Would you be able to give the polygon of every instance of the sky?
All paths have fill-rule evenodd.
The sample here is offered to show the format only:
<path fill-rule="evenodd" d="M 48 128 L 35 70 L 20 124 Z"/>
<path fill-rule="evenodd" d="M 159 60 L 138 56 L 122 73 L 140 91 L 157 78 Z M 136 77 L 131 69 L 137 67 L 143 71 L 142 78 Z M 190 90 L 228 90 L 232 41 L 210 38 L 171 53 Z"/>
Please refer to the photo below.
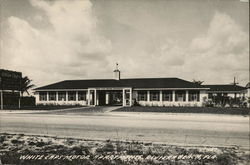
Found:
<path fill-rule="evenodd" d="M 249 0 L 0 0 L 0 19 L 1 23 L 0 34 L 1 45 L 0 50 L 0 66 L 4 69 L 20 71 L 31 79 L 37 87 L 64 80 L 73 79 L 104 79 L 111 78 L 117 62 L 121 71 L 121 78 L 143 78 L 176 77 L 191 81 L 196 80 L 204 81 L 204 84 L 228 84 L 233 82 L 233 77 L 244 87 L 249 80 Z"/>

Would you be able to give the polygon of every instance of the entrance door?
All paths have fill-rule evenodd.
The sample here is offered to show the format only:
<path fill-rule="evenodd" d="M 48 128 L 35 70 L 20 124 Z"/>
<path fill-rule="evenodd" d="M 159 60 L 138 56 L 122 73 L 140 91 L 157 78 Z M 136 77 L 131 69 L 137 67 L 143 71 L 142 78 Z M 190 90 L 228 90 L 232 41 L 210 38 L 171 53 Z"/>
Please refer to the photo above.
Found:
<path fill-rule="evenodd" d="M 99 99 L 98 97 L 99 101 L 99 105 L 101 105 L 101 106 L 106 104 L 106 92 L 104 91 L 99 91 L 98 94 Z"/>
<path fill-rule="evenodd" d="M 102 91 L 101 90 L 97 91 L 98 93 L 98 98 L 99 104 L 97 105 L 118 105 L 118 106 L 122 105 L 123 96 L 122 95 L 122 90 L 104 90 Z"/>

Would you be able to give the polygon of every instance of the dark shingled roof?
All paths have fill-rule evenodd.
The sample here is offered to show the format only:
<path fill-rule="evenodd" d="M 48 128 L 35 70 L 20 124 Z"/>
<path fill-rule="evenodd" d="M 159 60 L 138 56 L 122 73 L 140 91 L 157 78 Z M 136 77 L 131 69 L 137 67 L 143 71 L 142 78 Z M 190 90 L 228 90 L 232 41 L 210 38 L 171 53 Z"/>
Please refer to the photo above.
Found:
<path fill-rule="evenodd" d="M 143 88 L 207 88 L 205 87 L 182 79 L 176 78 L 143 78 L 139 79 L 122 79 L 118 80 L 110 79 L 103 79 L 83 80 L 67 80 L 59 82 L 45 86 L 34 89 L 35 90 L 41 90 L 60 89 L 85 89 L 93 87 L 99 87 L 103 88 L 108 87 L 122 87 Z"/>
<path fill-rule="evenodd" d="M 224 92 L 229 91 L 240 91 L 248 89 L 246 88 L 241 86 L 231 84 L 227 85 L 202 85 L 208 88 L 210 88 L 209 91 L 226 91 Z"/>

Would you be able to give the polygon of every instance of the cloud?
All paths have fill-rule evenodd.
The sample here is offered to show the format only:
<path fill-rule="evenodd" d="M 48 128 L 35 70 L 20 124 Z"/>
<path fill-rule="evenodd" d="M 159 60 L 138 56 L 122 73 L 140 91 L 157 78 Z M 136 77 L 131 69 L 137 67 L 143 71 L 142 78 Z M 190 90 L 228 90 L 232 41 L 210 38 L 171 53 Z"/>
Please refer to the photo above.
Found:
<path fill-rule="evenodd" d="M 201 79 L 206 80 L 212 82 L 224 82 L 224 83 L 232 81 L 234 75 L 240 80 L 245 82 L 248 81 L 248 71 L 249 65 L 248 61 L 249 49 L 249 38 L 247 33 L 243 31 L 241 27 L 231 17 L 227 15 L 222 13 L 216 12 L 210 23 L 209 27 L 206 34 L 202 36 L 193 39 L 190 45 L 189 55 L 191 59 L 186 63 L 189 63 L 190 71 L 200 75 Z M 212 75 L 215 79 L 210 79 Z"/>
<path fill-rule="evenodd" d="M 240 0 L 240 2 L 246 2 L 246 3 L 250 1 L 248 0 Z"/>
<path fill-rule="evenodd" d="M 5 35 L 3 47 L 4 54 L 3 61 L 4 67 L 22 71 L 27 75 L 33 78 L 36 84 L 40 85 L 49 82 L 58 81 L 58 79 L 85 78 L 90 77 L 101 70 L 97 70 L 96 68 L 101 67 L 103 72 L 107 66 L 107 57 L 112 49 L 112 46 L 110 41 L 99 34 L 97 27 L 98 20 L 93 14 L 91 2 L 86 0 L 81 1 L 77 0 L 71 1 L 64 1 L 64 0 L 49 2 L 51 1 L 30 0 L 32 6 L 44 13 L 48 22 L 50 23 L 50 28 L 40 28 L 35 27 L 27 20 L 12 16 L 7 19 L 8 32 Z M 38 21 L 43 21 L 44 17 L 38 15 L 34 15 L 34 19 Z"/>
<path fill-rule="evenodd" d="M 113 67 L 115 62 L 119 62 L 122 73 L 122 78 L 127 77 L 178 77 L 190 80 L 194 79 L 205 81 L 205 83 L 229 83 L 233 80 L 233 76 L 237 77 L 238 81 L 246 83 L 248 80 L 248 67 L 249 43 L 248 32 L 244 31 L 238 22 L 225 13 L 216 12 L 212 18 L 207 29 L 192 33 L 194 37 L 189 44 L 185 42 L 180 33 L 179 39 L 171 37 L 167 34 L 161 36 L 150 34 L 126 24 L 119 23 L 119 20 L 107 19 L 100 20 L 101 16 L 97 16 L 92 3 L 87 0 L 61 1 L 51 1 L 31 0 L 31 5 L 38 12 L 30 16 L 34 19 L 23 18 L 16 16 L 9 17 L 7 21 L 7 30 L 2 39 L 3 64 L 5 68 L 19 70 L 30 77 L 35 80 L 36 85 L 44 85 L 58 81 L 67 79 L 96 78 L 111 78 Z M 196 34 L 202 31 L 206 33 L 199 36 Z M 31 20 L 35 21 L 36 27 L 34 24 Z M 167 25 L 165 30 L 168 31 Z"/>
<path fill-rule="evenodd" d="M 167 36 L 156 38 L 157 39 L 144 36 L 143 42 L 133 41 L 131 37 L 131 42 L 125 42 L 127 50 L 121 51 L 117 50 L 118 54 L 115 56 L 110 56 L 111 60 L 115 58 L 122 63 L 121 67 L 122 71 L 125 71 L 125 76 L 130 77 L 178 77 L 190 80 L 194 79 L 204 81 L 207 83 L 230 83 L 233 81 L 233 77 L 236 76 L 237 80 L 243 85 L 248 82 L 248 68 L 249 42 L 248 33 L 244 31 L 240 25 L 228 15 L 224 13 L 216 12 L 211 19 L 205 33 L 194 37 L 189 44 L 181 44 L 181 41 L 177 41 L 172 38 Z"/>

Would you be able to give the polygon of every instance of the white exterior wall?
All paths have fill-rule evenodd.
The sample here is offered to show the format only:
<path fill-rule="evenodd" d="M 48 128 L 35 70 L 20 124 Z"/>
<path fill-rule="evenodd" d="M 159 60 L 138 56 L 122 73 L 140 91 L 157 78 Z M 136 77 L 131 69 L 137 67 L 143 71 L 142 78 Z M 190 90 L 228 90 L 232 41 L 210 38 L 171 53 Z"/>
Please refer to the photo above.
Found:
<path fill-rule="evenodd" d="M 234 98 L 235 96 L 235 94 L 233 93 L 228 93 L 228 96 Z M 237 95 L 236 96 L 237 98 Z"/>
<path fill-rule="evenodd" d="M 146 101 L 139 101 L 139 104 L 142 106 L 167 106 L 165 107 L 172 106 L 202 106 L 202 102 L 194 101 L 190 102 L 192 101 L 188 102 L 184 101 L 180 102 L 166 101 L 148 101 L 150 102 Z"/>
<path fill-rule="evenodd" d="M 208 94 L 206 90 L 202 90 L 201 92 L 200 90 L 200 102 L 203 102 L 205 98 L 208 99 Z"/>
<path fill-rule="evenodd" d="M 36 104 L 39 105 L 37 104 L 51 105 L 51 104 L 56 105 L 84 105 L 82 106 L 87 105 L 87 102 L 85 101 L 39 101 L 39 95 L 37 100 L 37 95 L 36 97 Z"/>
<path fill-rule="evenodd" d="M 36 105 L 42 104 L 45 105 L 84 105 L 82 106 L 87 105 L 87 101 L 77 101 L 78 99 L 78 94 L 76 94 L 76 101 L 68 101 L 68 95 L 66 91 L 66 100 L 64 101 L 58 101 L 58 92 L 56 92 L 56 96 L 57 100 L 55 101 L 49 101 L 48 97 L 47 100 L 48 101 L 40 101 L 39 97 L 39 93 L 37 92 L 35 93 Z"/>
<path fill-rule="evenodd" d="M 133 91 L 132 89 L 132 96 L 131 100 L 135 100 L 142 106 L 182 106 L 203 106 L 204 97 L 208 98 L 208 94 L 205 90 L 201 90 L 200 93 L 200 101 L 188 101 L 188 97 L 187 96 L 186 101 L 174 101 L 175 99 L 175 92 L 173 92 L 173 97 L 172 101 L 162 101 L 162 92 L 160 92 L 160 97 L 159 101 L 138 101 L 138 92 L 137 90 Z M 66 100 L 64 101 L 49 101 L 47 98 L 47 101 L 40 101 L 39 98 L 39 94 L 37 93 L 35 94 L 36 100 L 36 104 L 45 104 L 50 105 L 48 104 L 63 105 L 84 105 L 82 106 L 88 105 L 87 101 L 78 101 L 77 102 L 78 98 L 76 93 L 76 101 L 68 101 L 68 92 L 66 92 Z M 148 96 L 149 92 L 147 90 L 147 99 L 151 98 Z M 88 101 L 88 92 L 86 92 L 86 98 Z M 98 106 L 98 96 L 96 99 Z M 58 96 L 55 97 L 58 99 Z M 58 92 L 55 93 L 58 94 Z"/>
<path fill-rule="evenodd" d="M 172 101 L 162 101 L 162 98 L 160 98 L 160 101 L 138 101 L 138 103 L 142 106 L 167 106 L 165 107 L 172 106 L 192 106 L 197 107 L 195 106 L 199 107 L 203 106 L 203 97 L 209 98 L 208 97 L 208 95 L 205 90 L 201 90 L 203 91 L 200 91 L 200 101 L 188 101 L 187 92 L 186 93 L 186 101 L 174 101 L 175 99 L 175 92 L 173 92 L 173 97 Z M 160 93 L 160 97 L 162 97 L 161 91 Z M 150 98 L 148 97 L 147 97 L 148 99 Z"/>

